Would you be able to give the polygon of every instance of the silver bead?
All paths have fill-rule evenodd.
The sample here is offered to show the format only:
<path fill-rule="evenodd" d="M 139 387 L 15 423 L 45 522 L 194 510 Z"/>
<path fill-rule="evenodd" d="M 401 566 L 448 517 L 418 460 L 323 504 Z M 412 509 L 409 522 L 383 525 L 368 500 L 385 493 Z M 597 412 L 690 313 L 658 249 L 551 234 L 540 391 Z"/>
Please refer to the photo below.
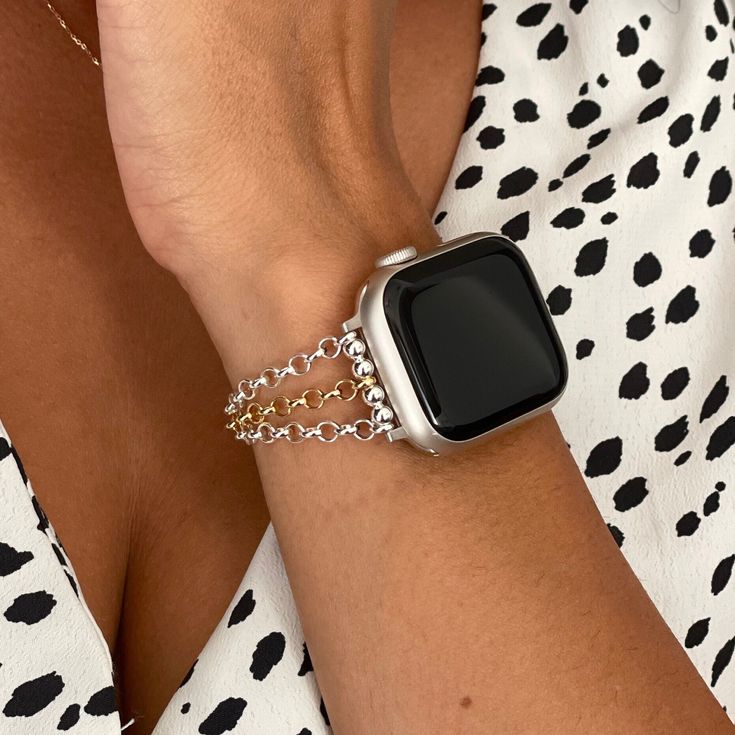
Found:
<path fill-rule="evenodd" d="M 363 397 L 365 402 L 369 405 L 374 405 L 382 402 L 385 397 L 385 393 L 382 387 L 376 384 L 375 384 L 363 390 Z"/>
<path fill-rule="evenodd" d="M 356 377 L 363 378 L 371 376 L 374 371 L 374 365 L 370 360 L 364 359 L 357 359 L 353 365 L 353 372 Z"/>
<path fill-rule="evenodd" d="M 358 339 L 355 339 L 349 342 L 348 342 L 345 348 L 347 355 L 353 358 L 357 358 L 364 354 L 366 349 L 366 345 L 363 341 Z"/>
<path fill-rule="evenodd" d="M 393 411 L 387 406 L 381 406 L 374 409 L 372 413 L 372 417 L 375 422 L 379 424 L 386 424 L 390 422 L 393 418 Z"/>

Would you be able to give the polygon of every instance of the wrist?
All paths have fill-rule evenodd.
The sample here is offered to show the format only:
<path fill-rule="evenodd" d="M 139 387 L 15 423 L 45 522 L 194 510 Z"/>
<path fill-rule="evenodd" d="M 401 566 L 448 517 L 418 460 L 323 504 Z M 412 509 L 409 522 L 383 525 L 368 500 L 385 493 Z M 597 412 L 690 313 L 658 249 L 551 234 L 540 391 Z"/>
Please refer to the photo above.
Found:
<path fill-rule="evenodd" d="M 280 226 L 265 234 L 258 226 L 244 234 L 242 248 L 222 249 L 215 255 L 197 250 L 175 274 L 189 294 L 219 352 L 232 383 L 271 364 L 286 360 L 294 352 L 311 350 L 322 337 L 339 331 L 340 324 L 353 314 L 357 290 L 373 270 L 375 259 L 386 252 L 410 244 L 420 250 L 436 245 L 438 237 L 426 212 L 410 192 L 385 196 L 383 188 L 381 196 L 367 193 L 353 210 L 334 207 L 320 211 L 310 218 L 283 217 Z"/>
<path fill-rule="evenodd" d="M 218 271 L 250 269 L 262 273 L 281 260 L 307 262 L 314 249 L 351 251 L 355 231 L 364 239 L 379 252 L 384 238 L 401 225 L 410 230 L 424 226 L 427 215 L 401 164 L 394 144 L 389 139 L 382 144 L 372 143 L 346 153 L 343 144 L 330 154 L 305 155 L 304 160 L 276 162 L 275 171 L 254 176 L 247 161 L 237 160 L 210 166 L 194 172 L 176 186 L 187 193 L 178 207 L 150 207 L 150 218 L 142 238 L 151 255 L 187 287 L 210 275 L 218 277 Z"/>

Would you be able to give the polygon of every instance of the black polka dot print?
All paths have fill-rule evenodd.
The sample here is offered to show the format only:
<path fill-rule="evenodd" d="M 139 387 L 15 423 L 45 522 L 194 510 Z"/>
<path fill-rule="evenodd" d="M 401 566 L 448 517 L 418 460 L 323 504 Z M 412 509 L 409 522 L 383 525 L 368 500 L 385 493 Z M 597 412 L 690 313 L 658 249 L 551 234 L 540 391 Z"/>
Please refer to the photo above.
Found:
<path fill-rule="evenodd" d="M 638 77 L 643 88 L 648 89 L 652 88 L 660 82 L 664 74 L 664 69 L 660 67 L 658 63 L 653 59 L 649 59 L 641 65 L 638 71 Z"/>
<path fill-rule="evenodd" d="M 584 473 L 587 477 L 592 478 L 613 473 L 621 463 L 623 443 L 620 437 L 613 437 L 600 442 L 591 450 L 587 458 L 586 465 Z"/>
<path fill-rule="evenodd" d="M 62 692 L 64 688 L 64 681 L 55 671 L 22 683 L 14 689 L 10 697 L 2 709 L 2 714 L 9 718 L 22 717 L 26 718 L 31 717 L 50 705 Z"/>
<path fill-rule="evenodd" d="M 466 189 L 471 188 L 481 181 L 483 173 L 482 166 L 470 166 L 458 175 L 455 183 L 456 189 Z"/>
<path fill-rule="evenodd" d="M 701 229 L 693 235 L 689 242 L 689 250 L 691 257 L 700 258 L 706 257 L 712 250 L 715 244 L 714 239 L 711 233 L 708 229 Z"/>
<path fill-rule="evenodd" d="M 561 285 L 559 285 L 550 292 L 547 298 L 547 304 L 552 315 L 561 315 L 567 312 L 571 306 L 572 302 L 572 293 L 571 289 Z"/>
<path fill-rule="evenodd" d="M 503 129 L 490 125 L 481 130 L 477 137 L 477 139 L 483 149 L 487 150 L 497 148 L 505 142 L 505 133 Z"/>
<path fill-rule="evenodd" d="M 610 211 L 602 215 L 600 219 L 601 224 L 605 225 L 609 225 L 615 222 L 618 218 L 617 213 Z"/>
<path fill-rule="evenodd" d="M 538 120 L 540 116 L 537 104 L 532 100 L 525 98 L 519 100 L 514 104 L 513 109 L 514 119 L 518 122 L 525 123 L 534 122 Z"/>
<path fill-rule="evenodd" d="M 65 709 L 60 718 L 57 726 L 57 730 L 62 731 L 66 731 L 70 730 L 79 722 L 80 716 L 80 708 L 78 704 L 71 704 Z"/>
<path fill-rule="evenodd" d="M 583 223 L 585 218 L 584 210 L 577 207 L 568 207 L 558 214 L 551 222 L 552 226 L 556 228 L 572 229 L 577 227 Z"/>
<path fill-rule="evenodd" d="M 694 116 L 689 113 L 685 113 L 676 118 L 671 124 L 668 129 L 669 142 L 671 146 L 676 148 L 681 146 L 689 141 L 693 133 Z"/>
<path fill-rule="evenodd" d="M 539 44 L 537 51 L 537 56 L 539 60 L 554 60 L 561 56 L 567 47 L 569 39 L 562 24 L 556 24 L 544 37 Z"/>
<path fill-rule="evenodd" d="M 589 339 L 583 338 L 577 343 L 575 353 L 576 351 L 576 358 L 579 360 L 589 357 L 591 355 L 594 348 L 594 342 Z"/>
<path fill-rule="evenodd" d="M 687 632 L 685 640 L 685 647 L 690 649 L 700 645 L 705 639 L 709 631 L 710 618 L 705 618 L 692 624 L 692 625 Z"/>
<path fill-rule="evenodd" d="M 519 196 L 527 192 L 535 185 L 538 180 L 538 174 L 532 169 L 528 167 L 522 167 L 506 175 L 500 180 L 497 195 L 497 199 L 505 199 Z"/>
<path fill-rule="evenodd" d="M 253 590 L 249 589 L 242 595 L 232 610 L 228 622 L 228 627 L 240 624 L 250 616 L 255 608 L 255 602 Z"/>
<path fill-rule="evenodd" d="M 608 138 L 611 132 L 610 128 L 604 128 L 590 136 L 588 140 L 587 147 L 589 149 L 595 148 L 605 142 Z"/>
<path fill-rule="evenodd" d="M 689 430 L 689 422 L 687 416 L 682 416 L 672 423 L 664 426 L 658 431 L 654 439 L 654 443 L 656 451 L 661 452 L 668 452 L 673 450 L 679 446 L 684 440 L 688 434 Z"/>
<path fill-rule="evenodd" d="M 604 266 L 606 261 L 608 248 L 608 242 L 607 238 L 599 238 L 586 243 L 580 250 L 576 258 L 575 273 L 577 276 L 584 277 L 598 274 Z"/>
<path fill-rule="evenodd" d="M 654 153 L 649 153 L 643 157 L 630 168 L 627 179 L 627 186 L 639 189 L 645 189 L 651 187 L 658 181 L 660 174 L 658 167 L 658 156 Z"/>
<path fill-rule="evenodd" d="M 665 96 L 657 99 L 650 103 L 640 112 L 637 120 L 638 124 L 645 124 L 665 114 L 669 108 L 669 98 Z"/>
<path fill-rule="evenodd" d="M 285 638 L 283 634 L 279 632 L 272 632 L 260 640 L 257 644 L 252 656 L 252 662 L 250 667 L 250 671 L 255 679 L 261 681 L 265 679 L 270 673 L 274 666 L 280 662 L 283 656 L 285 648 Z"/>
<path fill-rule="evenodd" d="M 600 105 L 593 100 L 583 99 L 576 103 L 567 116 L 569 126 L 576 129 L 587 127 L 597 120 L 601 115 L 602 111 Z"/>
<path fill-rule="evenodd" d="M 699 308 L 699 302 L 696 297 L 696 289 L 692 286 L 686 286 L 675 295 L 667 307 L 666 316 L 666 322 L 678 324 L 686 322 L 696 314 Z"/>
<path fill-rule="evenodd" d="M 649 337 L 655 329 L 655 319 L 653 307 L 650 307 L 629 317 L 625 324 L 627 337 L 632 340 L 641 341 Z"/>
<path fill-rule="evenodd" d="M 590 154 L 584 153 L 573 160 L 564 170 L 563 175 L 562 173 L 563 178 L 569 178 L 583 169 L 591 160 Z"/>
<path fill-rule="evenodd" d="M 479 95 L 473 98 L 469 106 L 464 128 L 465 132 L 470 129 L 481 116 L 486 104 L 486 99 L 483 95 Z"/>
<path fill-rule="evenodd" d="M 614 494 L 613 500 L 616 510 L 623 512 L 628 511 L 638 506 L 642 503 L 649 493 L 645 477 L 635 477 L 625 482 Z"/>
<path fill-rule="evenodd" d="M 499 68 L 492 66 L 488 66 L 481 69 L 478 75 L 476 82 L 477 86 L 497 84 L 501 82 L 505 79 L 505 73 Z"/>
<path fill-rule="evenodd" d="M 721 100 L 719 95 L 715 95 L 710 101 L 705 109 L 701 119 L 700 128 L 701 132 L 708 132 L 712 130 L 720 115 L 721 109 Z"/>
<path fill-rule="evenodd" d="M 27 625 L 34 625 L 50 615 L 57 602 L 52 595 L 45 591 L 41 591 L 31 592 L 19 595 L 5 611 L 4 616 L 7 621 L 15 623 L 23 623 Z"/>
<path fill-rule="evenodd" d="M 637 32 L 635 28 L 629 25 L 627 25 L 618 32 L 617 50 L 622 57 L 635 55 L 639 48 L 639 40 Z"/>
<path fill-rule="evenodd" d="M 530 223 L 530 213 L 526 211 L 513 217 L 504 224 L 501 228 L 501 233 L 516 242 L 521 242 L 528 236 Z"/>
<path fill-rule="evenodd" d="M 531 27 L 540 25 L 544 20 L 548 14 L 551 8 L 551 3 L 545 2 L 533 4 L 518 15 L 516 21 L 520 25 L 526 27 Z"/>
<path fill-rule="evenodd" d="M 233 730 L 237 725 L 247 705 L 247 701 L 239 697 L 228 697 L 217 704 L 208 716 L 203 720 L 199 726 L 198 731 L 202 735 L 222 735 Z"/>
<path fill-rule="evenodd" d="M 660 393 L 662 399 L 668 401 L 678 398 L 690 382 L 690 375 L 689 370 L 685 367 L 679 367 L 668 373 L 661 383 Z"/>
<path fill-rule="evenodd" d="M 635 263 L 633 269 L 633 279 L 636 284 L 642 288 L 650 285 L 658 280 L 662 274 L 662 267 L 657 257 L 652 252 L 646 252 Z"/>
<path fill-rule="evenodd" d="M 107 686 L 93 694 L 85 705 L 84 710 L 86 713 L 95 717 L 103 717 L 117 711 L 116 697 L 116 693 L 113 686 Z"/>
<path fill-rule="evenodd" d="M 692 177 L 696 170 L 699 164 L 700 160 L 699 155 L 697 151 L 692 151 L 687 157 L 684 166 L 683 172 L 684 178 L 688 179 Z"/>
<path fill-rule="evenodd" d="M 727 381 L 727 377 L 723 375 L 717 381 L 714 386 L 708 394 L 703 403 L 699 418 L 700 423 L 714 416 L 727 400 L 730 391 Z"/>
<path fill-rule="evenodd" d="M 593 182 L 586 187 L 582 193 L 582 200 L 585 202 L 596 203 L 601 203 L 611 198 L 616 191 L 614 174 L 610 174 L 600 179 Z"/>
<path fill-rule="evenodd" d="M 715 171 L 710 179 L 707 203 L 711 208 L 725 203 L 732 193 L 733 183 L 732 175 L 728 169 L 723 166 Z"/>
<path fill-rule="evenodd" d="M 618 393 L 620 398 L 630 400 L 637 400 L 645 394 L 650 386 L 650 380 L 648 374 L 648 368 L 646 364 L 642 362 L 638 362 L 629 369 L 621 379 L 620 385 Z"/>
<path fill-rule="evenodd" d="M 730 416 L 722 423 L 715 428 L 710 437 L 706 449 L 706 459 L 711 461 L 722 457 L 735 443 L 735 416 Z"/>

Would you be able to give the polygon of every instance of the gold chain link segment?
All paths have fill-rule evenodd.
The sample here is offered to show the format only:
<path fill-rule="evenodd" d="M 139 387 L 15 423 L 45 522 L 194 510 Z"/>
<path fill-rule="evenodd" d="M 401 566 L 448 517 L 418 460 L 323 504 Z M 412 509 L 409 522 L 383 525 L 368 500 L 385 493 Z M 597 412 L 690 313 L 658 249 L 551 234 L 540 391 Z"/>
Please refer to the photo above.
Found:
<path fill-rule="evenodd" d="M 235 432 L 239 432 L 256 429 L 268 416 L 275 415 L 281 417 L 288 417 L 296 408 L 303 407 L 310 410 L 320 409 L 327 400 L 334 399 L 345 401 L 353 401 L 362 389 L 375 385 L 376 381 L 375 376 L 367 376 L 359 380 L 351 379 L 343 379 L 337 382 L 334 388 L 326 392 L 317 388 L 306 389 L 298 398 L 292 398 L 282 395 L 276 396 L 269 404 L 264 406 L 256 401 L 252 401 L 247 405 L 245 413 L 237 415 L 226 426 Z"/>

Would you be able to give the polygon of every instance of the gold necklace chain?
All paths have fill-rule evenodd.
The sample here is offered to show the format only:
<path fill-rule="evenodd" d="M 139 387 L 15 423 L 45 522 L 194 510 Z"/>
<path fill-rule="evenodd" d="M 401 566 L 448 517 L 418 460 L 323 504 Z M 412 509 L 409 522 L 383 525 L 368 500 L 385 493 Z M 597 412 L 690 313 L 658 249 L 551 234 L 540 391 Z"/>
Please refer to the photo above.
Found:
<path fill-rule="evenodd" d="M 51 2 L 47 0 L 46 5 L 48 9 L 57 21 L 59 25 L 80 50 L 88 57 L 93 64 L 99 68 L 101 68 L 101 62 L 92 52 L 89 48 L 69 27 L 65 20 Z"/>

